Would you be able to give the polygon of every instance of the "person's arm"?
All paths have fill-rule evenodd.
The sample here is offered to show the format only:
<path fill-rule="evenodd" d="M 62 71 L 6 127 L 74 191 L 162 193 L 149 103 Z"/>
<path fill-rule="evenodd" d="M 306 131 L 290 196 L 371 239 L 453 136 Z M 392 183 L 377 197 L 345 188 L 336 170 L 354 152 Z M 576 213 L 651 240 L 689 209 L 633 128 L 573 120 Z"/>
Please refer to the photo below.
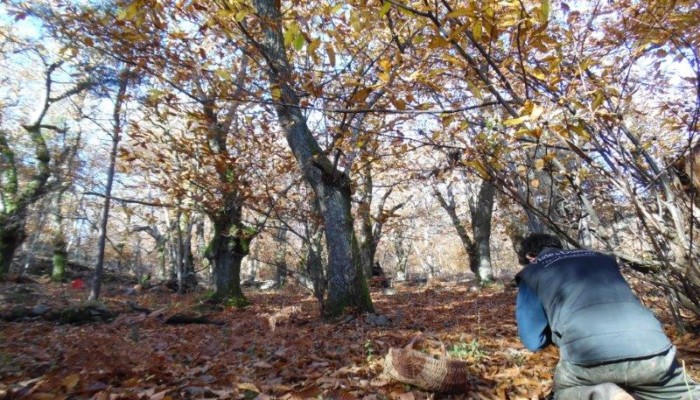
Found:
<path fill-rule="evenodd" d="M 520 281 L 516 303 L 516 318 L 520 339 L 526 348 L 534 352 L 542 349 L 551 344 L 551 332 L 544 309 L 540 301 L 534 292 L 522 281 Z"/>

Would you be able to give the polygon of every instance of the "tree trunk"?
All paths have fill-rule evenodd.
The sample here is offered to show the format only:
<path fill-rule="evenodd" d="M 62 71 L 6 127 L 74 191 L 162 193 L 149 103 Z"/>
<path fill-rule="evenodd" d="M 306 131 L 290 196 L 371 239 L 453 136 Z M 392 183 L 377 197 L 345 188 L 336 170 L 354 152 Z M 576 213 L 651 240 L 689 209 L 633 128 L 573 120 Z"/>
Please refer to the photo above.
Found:
<path fill-rule="evenodd" d="M 213 266 L 213 276 L 214 292 L 212 296 L 212 300 L 225 303 L 239 307 L 250 304 L 242 292 L 240 275 L 242 260 L 250 252 L 250 244 L 256 232 L 253 228 L 247 227 L 242 223 L 242 205 L 238 204 L 234 206 L 225 208 L 211 219 L 214 226 L 214 235 L 208 248 L 206 254 Z"/>
<path fill-rule="evenodd" d="M 371 215 L 373 185 L 371 171 L 371 164 L 367 163 L 364 168 L 363 173 L 363 184 L 360 191 L 361 196 L 357 213 L 360 224 L 361 239 L 360 244 L 360 253 L 365 275 L 367 277 L 372 277 L 372 268 L 374 264 L 374 258 L 377 247 L 373 233 L 373 227 Z"/>
<path fill-rule="evenodd" d="M 447 199 L 437 188 L 433 188 L 435 195 L 443 209 L 447 212 L 468 257 L 470 270 L 474 273 L 477 283 L 481 285 L 493 280 L 490 252 L 490 243 L 491 223 L 495 194 L 495 185 L 483 179 L 480 184 L 478 193 L 469 200 L 472 236 L 470 236 L 465 225 L 459 218 L 456 207 L 456 201 L 449 187 Z"/>
<path fill-rule="evenodd" d="M 276 247 L 275 252 L 275 257 L 274 261 L 276 269 L 275 274 L 276 286 L 281 287 L 285 284 L 287 272 L 286 257 L 286 244 L 285 240 L 287 232 L 286 226 L 279 226 L 274 238 Z"/>
<path fill-rule="evenodd" d="M 26 236 L 24 226 L 20 224 L 20 221 L 15 221 L 8 223 L 0 219 L 0 277 L 8 275 L 16 249 L 22 244 Z"/>
<path fill-rule="evenodd" d="M 275 0 L 254 0 L 253 4 L 263 24 L 264 38 L 257 44 L 268 64 L 268 72 L 273 93 L 279 91 L 280 99 L 276 106 L 279 122 L 286 134 L 287 141 L 306 179 L 319 199 L 324 220 L 329 263 L 328 277 L 329 281 L 327 304 L 323 307 L 327 317 L 331 318 L 341 315 L 347 307 L 359 312 L 374 311 L 363 271 L 351 213 L 351 194 L 349 177 L 337 169 L 324 154 L 318 143 L 311 133 L 299 106 L 300 100 L 290 84 L 293 80 L 292 71 L 285 50 L 283 38 L 281 13 Z"/>
<path fill-rule="evenodd" d="M 472 231 L 474 241 L 475 259 L 471 265 L 472 271 L 476 275 L 478 284 L 482 284 L 493 281 L 493 276 L 490 251 L 491 223 L 496 189 L 494 184 L 487 180 L 483 180 L 480 185 L 479 191 L 475 202 L 470 202 L 470 208 Z"/>
<path fill-rule="evenodd" d="M 112 143 L 109 166 L 107 173 L 107 180 L 105 188 L 105 196 L 99 229 L 98 249 L 94 275 L 89 296 L 89 300 L 97 300 L 100 294 L 107 234 L 107 228 L 109 216 L 111 200 L 111 195 L 116 166 L 117 154 L 122 128 L 121 122 L 122 114 L 121 116 L 122 105 L 125 97 L 130 71 L 126 69 L 120 72 L 119 80 L 119 88 L 116 97 L 113 112 L 113 122 Z"/>
<path fill-rule="evenodd" d="M 312 282 L 313 290 L 315 298 L 318 299 L 322 307 L 324 306 L 323 300 L 326 292 L 328 283 L 326 278 L 322 255 L 322 249 L 323 229 L 314 229 L 308 238 L 308 242 L 306 244 L 306 260 L 305 269 Z M 324 310 L 322 310 L 322 314 L 324 314 Z"/>
<path fill-rule="evenodd" d="M 63 190 L 60 190 L 57 194 L 54 200 L 55 203 L 53 209 L 53 221 L 54 229 L 52 242 L 53 248 L 52 271 L 52 280 L 59 282 L 64 281 L 65 277 L 68 253 L 67 252 L 67 244 L 63 229 L 63 218 L 61 210 L 61 206 L 63 194 Z"/>

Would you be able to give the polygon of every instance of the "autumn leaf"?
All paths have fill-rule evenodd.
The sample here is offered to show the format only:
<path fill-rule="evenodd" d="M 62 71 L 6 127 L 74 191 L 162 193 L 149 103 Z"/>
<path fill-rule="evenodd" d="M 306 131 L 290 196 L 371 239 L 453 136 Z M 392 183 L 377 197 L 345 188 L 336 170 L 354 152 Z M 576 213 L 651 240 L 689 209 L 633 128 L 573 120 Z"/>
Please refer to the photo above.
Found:
<path fill-rule="evenodd" d="M 512 126 L 521 124 L 524 122 L 528 121 L 531 117 L 528 115 L 518 117 L 504 120 L 503 123 L 504 126 Z"/>
<path fill-rule="evenodd" d="M 73 391 L 73 390 L 79 382 L 80 378 L 79 374 L 73 374 L 68 376 L 62 380 L 62 384 L 66 391 L 69 392 Z"/>

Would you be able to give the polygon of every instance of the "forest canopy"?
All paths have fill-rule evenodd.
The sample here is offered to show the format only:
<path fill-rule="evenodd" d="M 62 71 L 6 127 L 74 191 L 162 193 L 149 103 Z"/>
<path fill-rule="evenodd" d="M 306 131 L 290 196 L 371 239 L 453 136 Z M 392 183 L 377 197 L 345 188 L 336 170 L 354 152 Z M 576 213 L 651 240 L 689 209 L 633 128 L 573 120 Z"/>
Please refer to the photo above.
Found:
<path fill-rule="evenodd" d="M 85 265 L 94 270 L 90 298 L 99 298 L 103 270 L 128 272 L 142 281 L 169 280 L 180 293 L 202 284 L 211 288 L 213 301 L 246 304 L 242 283 L 263 275 L 281 285 L 290 278 L 302 283 L 316 296 L 326 317 L 340 316 L 347 307 L 360 312 L 373 311 L 367 280 L 378 263 L 388 275 L 440 276 L 470 274 L 482 286 L 514 270 L 516 244 L 527 232 L 552 232 L 573 247 L 591 247 L 613 255 L 671 296 L 673 307 L 700 315 L 700 271 L 697 238 L 700 221 L 700 149 L 697 136 L 700 113 L 700 5 L 694 1 L 413 1 L 281 2 L 277 0 L 176 0 L 91 1 L 39 0 L 30 2 L 5 1 L 0 9 L 0 160 L 0 275 L 18 274 L 47 259 L 54 279 L 64 281 L 67 263 Z"/>

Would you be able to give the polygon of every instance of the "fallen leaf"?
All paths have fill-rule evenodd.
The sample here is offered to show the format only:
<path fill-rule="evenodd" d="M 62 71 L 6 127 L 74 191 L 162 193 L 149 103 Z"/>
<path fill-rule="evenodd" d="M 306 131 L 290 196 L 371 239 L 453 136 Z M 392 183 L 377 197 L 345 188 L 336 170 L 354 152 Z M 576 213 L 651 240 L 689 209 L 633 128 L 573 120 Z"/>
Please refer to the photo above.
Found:
<path fill-rule="evenodd" d="M 67 392 L 71 392 L 76 386 L 79 382 L 80 378 L 79 374 L 72 374 L 62 380 L 62 385 L 65 389 Z"/>

